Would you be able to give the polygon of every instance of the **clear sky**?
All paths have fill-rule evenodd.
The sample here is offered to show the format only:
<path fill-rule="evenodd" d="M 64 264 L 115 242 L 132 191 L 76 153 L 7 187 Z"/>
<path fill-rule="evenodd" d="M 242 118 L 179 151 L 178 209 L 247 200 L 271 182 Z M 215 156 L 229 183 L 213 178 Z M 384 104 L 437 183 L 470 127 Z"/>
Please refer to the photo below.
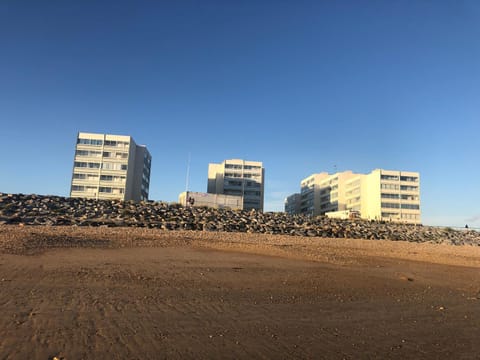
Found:
<path fill-rule="evenodd" d="M 450 226 L 480 226 L 480 4 L 479 0 L 332 1 L 267 0 L 235 1 L 134 1 L 2 0 L 0 10 L 0 192 L 52 194 L 68 196 L 77 131 L 132 135 L 137 143 L 147 145 L 153 157 L 150 198 L 154 200 L 174 201 L 185 188 L 187 161 L 191 152 L 190 191 L 206 191 L 208 163 L 233 158 L 262 161 L 266 170 L 265 211 L 282 211 L 284 197 L 299 190 L 301 180 L 313 173 L 349 170 L 366 173 L 376 168 L 421 172 L 422 223 Z"/>

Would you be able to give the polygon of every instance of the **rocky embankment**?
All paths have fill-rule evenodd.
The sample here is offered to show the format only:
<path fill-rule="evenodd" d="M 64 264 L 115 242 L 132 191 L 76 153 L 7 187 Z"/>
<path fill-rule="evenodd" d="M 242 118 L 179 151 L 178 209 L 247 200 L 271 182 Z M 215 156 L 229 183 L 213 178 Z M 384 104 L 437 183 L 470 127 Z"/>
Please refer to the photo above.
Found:
<path fill-rule="evenodd" d="M 480 246 L 480 231 L 457 231 L 447 228 L 441 228 L 359 220 L 344 220 L 319 217 L 292 216 L 282 213 L 265 213 L 253 211 L 235 211 L 218 209 L 187 207 L 159 202 L 138 203 L 117 201 L 95 200 L 49 196 L 14 194 L 0 194 L 0 224 L 47 225 L 103 226 L 116 227 L 123 226 L 155 228 L 169 230 L 189 230 L 278 234 L 315 237 L 337 238 L 374 239 L 401 240 L 415 242 L 424 242 L 445 243 L 455 245 L 471 245 Z"/>

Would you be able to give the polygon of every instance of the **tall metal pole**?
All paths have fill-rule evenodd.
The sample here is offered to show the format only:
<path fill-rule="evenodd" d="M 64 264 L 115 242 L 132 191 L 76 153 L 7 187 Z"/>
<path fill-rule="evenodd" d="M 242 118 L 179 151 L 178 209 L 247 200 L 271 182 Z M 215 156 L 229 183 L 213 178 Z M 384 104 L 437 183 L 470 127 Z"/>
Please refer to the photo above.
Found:
<path fill-rule="evenodd" d="M 191 152 L 189 152 L 188 157 L 187 167 L 186 178 L 186 191 L 188 196 L 189 180 L 190 165 L 191 159 Z"/>

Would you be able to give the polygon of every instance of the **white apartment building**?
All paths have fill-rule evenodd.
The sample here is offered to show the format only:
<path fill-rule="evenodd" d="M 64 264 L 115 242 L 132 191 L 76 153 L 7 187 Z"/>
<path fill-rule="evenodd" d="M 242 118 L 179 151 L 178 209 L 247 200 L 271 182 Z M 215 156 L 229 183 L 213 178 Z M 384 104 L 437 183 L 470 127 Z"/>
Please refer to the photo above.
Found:
<path fill-rule="evenodd" d="M 368 174 L 360 175 L 351 179 L 346 183 L 345 190 L 345 196 L 347 200 L 347 209 L 352 210 L 359 211 L 362 218 L 367 219 L 387 221 L 393 221 L 417 224 L 421 223 L 420 198 L 420 177 L 418 172 L 396 171 L 377 169 Z"/>
<path fill-rule="evenodd" d="M 221 163 L 210 163 L 208 170 L 208 178 L 207 193 L 216 194 L 234 195 L 243 197 L 243 209 L 248 210 L 253 209 L 263 211 L 264 203 L 264 170 L 262 162 L 241 160 L 241 159 L 226 160 Z"/>
<path fill-rule="evenodd" d="M 332 174 L 324 173 L 314 174 L 301 181 L 301 194 L 300 213 L 308 215 L 323 215 L 328 212 L 348 210 L 357 213 L 364 219 L 387 221 L 394 221 L 417 224 L 421 223 L 420 198 L 420 178 L 418 172 L 396 171 L 377 169 L 368 174 L 355 174 L 349 171 Z"/>
<path fill-rule="evenodd" d="M 112 199 L 141 201 L 148 200 L 151 163 L 151 156 L 146 147 L 142 145 L 137 145 L 130 136 L 78 132 L 71 183 L 70 197 L 78 197 L 100 199 Z"/>
<path fill-rule="evenodd" d="M 348 171 L 333 174 L 329 174 L 325 172 L 311 175 L 301 181 L 301 186 L 300 213 L 307 215 L 322 215 L 327 212 L 345 210 L 346 206 L 345 192 L 341 190 L 344 188 L 346 180 L 358 175 Z"/>

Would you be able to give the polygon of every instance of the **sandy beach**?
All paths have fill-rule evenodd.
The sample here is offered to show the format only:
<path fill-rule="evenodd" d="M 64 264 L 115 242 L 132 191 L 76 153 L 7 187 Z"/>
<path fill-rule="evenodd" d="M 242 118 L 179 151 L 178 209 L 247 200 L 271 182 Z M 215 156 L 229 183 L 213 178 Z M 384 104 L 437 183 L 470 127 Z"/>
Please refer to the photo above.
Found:
<path fill-rule="evenodd" d="M 443 358 L 468 359 L 477 358 L 480 351 L 478 339 L 480 323 L 480 247 L 366 240 L 309 238 L 245 234 L 178 231 L 172 232 L 150 229 L 25 226 L 0 226 L 0 359 L 101 359 L 214 359 L 218 358 L 307 359 L 438 359 Z"/>

